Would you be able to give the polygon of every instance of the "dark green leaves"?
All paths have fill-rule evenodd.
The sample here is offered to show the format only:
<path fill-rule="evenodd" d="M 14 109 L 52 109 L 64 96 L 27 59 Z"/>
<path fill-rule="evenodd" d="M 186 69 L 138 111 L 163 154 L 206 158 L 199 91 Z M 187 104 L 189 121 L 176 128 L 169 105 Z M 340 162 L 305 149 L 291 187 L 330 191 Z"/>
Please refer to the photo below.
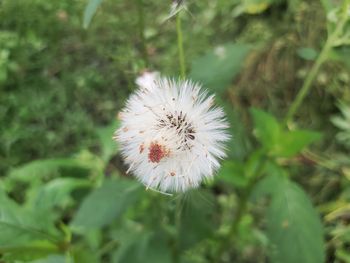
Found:
<path fill-rule="evenodd" d="M 205 87 L 217 92 L 223 92 L 233 79 L 239 72 L 244 63 L 245 58 L 248 53 L 250 49 L 250 45 L 236 44 L 226 44 L 225 46 L 219 47 L 203 56 L 193 61 L 192 67 L 192 71 L 190 74 L 190 76 L 193 80 L 198 81 Z"/>
<path fill-rule="evenodd" d="M 251 109 L 251 113 L 253 118 L 254 124 L 254 133 L 255 135 L 269 155 L 276 157 L 291 157 L 299 153 L 300 151 L 313 142 L 318 140 L 322 137 L 319 133 L 311 131 L 305 130 L 297 130 L 289 131 L 284 129 L 273 116 L 263 111 L 256 109 Z"/>
<path fill-rule="evenodd" d="M 325 257 L 324 252 L 323 229 L 318 215 L 312 205 L 311 201 L 301 188 L 286 178 L 281 178 L 282 181 L 278 184 L 278 191 L 274 192 L 270 206 L 267 215 L 267 234 L 270 240 L 272 248 L 271 256 L 272 262 L 296 263 L 300 262 L 307 263 L 319 263 L 324 262 Z"/>
<path fill-rule="evenodd" d="M 89 194 L 80 207 L 72 222 L 71 226 L 75 229 L 94 228 L 102 227 L 116 219 L 131 205 L 138 200 L 140 185 L 135 183 L 134 181 L 122 180 L 106 180 L 100 188 L 98 188 Z"/>
<path fill-rule="evenodd" d="M 88 28 L 89 25 L 98 8 L 101 4 L 103 0 L 89 0 L 89 2 L 85 9 L 84 13 L 83 22 L 83 26 L 85 29 Z"/>

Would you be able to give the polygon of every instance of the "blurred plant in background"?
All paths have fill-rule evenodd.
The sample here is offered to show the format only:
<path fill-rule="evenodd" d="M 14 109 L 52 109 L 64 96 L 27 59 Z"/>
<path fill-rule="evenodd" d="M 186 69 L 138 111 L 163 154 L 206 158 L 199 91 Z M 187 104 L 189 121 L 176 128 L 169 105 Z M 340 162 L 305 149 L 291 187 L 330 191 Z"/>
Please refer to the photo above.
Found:
<path fill-rule="evenodd" d="M 350 88 L 350 46 L 350 1 L 323 0 L 299 1 L 278 0 L 186 1 L 186 8 L 169 18 L 170 1 L 123 1 L 95 0 L 85 1 L 3 0 L 0 4 L 0 147 L 0 261 L 5 262 L 192 262 L 198 263 L 211 262 L 350 262 L 350 205 L 349 118 Z M 112 141 L 113 132 L 119 125 L 116 116 L 127 96 L 135 87 L 134 80 L 145 69 L 157 70 L 169 76 L 180 74 L 200 83 L 212 93 L 216 93 L 217 103 L 225 108 L 233 138 L 229 143 L 227 158 L 213 181 L 205 183 L 201 188 L 177 195 L 167 196 L 145 189 L 128 176 L 117 146 Z"/>

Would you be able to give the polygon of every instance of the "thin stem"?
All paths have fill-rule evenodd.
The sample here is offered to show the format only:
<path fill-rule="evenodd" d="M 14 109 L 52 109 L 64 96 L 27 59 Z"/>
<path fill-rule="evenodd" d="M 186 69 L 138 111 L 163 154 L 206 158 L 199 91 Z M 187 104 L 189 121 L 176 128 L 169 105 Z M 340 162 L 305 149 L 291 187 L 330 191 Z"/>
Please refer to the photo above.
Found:
<path fill-rule="evenodd" d="M 329 36 L 325 44 L 316 61 L 313 65 L 306 78 L 301 88 L 292 104 L 290 106 L 284 121 L 284 125 L 289 123 L 297 111 L 303 101 L 308 94 L 312 86 L 312 84 L 318 73 L 320 68 L 325 61 L 328 57 L 329 53 L 333 47 L 334 43 L 336 42 L 339 35 L 343 30 L 343 28 L 348 19 L 347 15 L 348 9 L 347 11 L 348 6 L 345 4 L 341 18 L 334 31 Z"/>
<path fill-rule="evenodd" d="M 138 12 L 138 22 L 139 38 L 141 42 L 141 50 L 143 58 L 146 64 L 146 67 L 148 64 L 148 60 L 149 60 L 148 56 L 146 40 L 144 33 L 145 29 L 144 16 L 144 4 L 143 0 L 137 0 Z"/>
<path fill-rule="evenodd" d="M 180 75 L 182 79 L 185 79 L 186 75 L 186 67 L 184 54 L 183 39 L 182 29 L 181 22 L 181 12 L 180 10 L 176 16 L 176 27 L 177 33 L 178 51 L 179 59 L 180 71 Z"/>
<path fill-rule="evenodd" d="M 174 244 L 173 257 L 173 261 L 174 263 L 178 263 L 180 259 L 179 243 L 181 226 L 181 215 L 182 207 L 181 200 L 181 196 L 177 196 L 175 209 L 174 212 L 174 221 L 176 232 L 176 234 Z"/>

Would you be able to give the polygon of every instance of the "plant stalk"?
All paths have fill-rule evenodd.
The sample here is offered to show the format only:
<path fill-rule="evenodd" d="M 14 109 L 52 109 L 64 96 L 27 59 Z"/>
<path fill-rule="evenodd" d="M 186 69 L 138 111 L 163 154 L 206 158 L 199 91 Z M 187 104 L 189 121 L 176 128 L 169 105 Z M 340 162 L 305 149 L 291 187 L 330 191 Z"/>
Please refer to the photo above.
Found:
<path fill-rule="evenodd" d="M 147 46 L 145 35 L 144 33 L 145 29 L 145 25 L 144 20 L 145 20 L 144 9 L 144 4 L 143 0 L 137 0 L 138 12 L 138 30 L 141 47 L 141 50 L 142 56 L 145 62 L 147 68 L 149 59 L 148 57 Z"/>
<path fill-rule="evenodd" d="M 313 82 L 316 77 L 318 73 L 320 68 L 328 57 L 329 53 L 333 47 L 338 38 L 340 33 L 342 33 L 344 27 L 348 19 L 348 4 L 343 5 L 343 12 L 341 17 L 334 31 L 328 37 L 325 44 L 322 49 L 316 61 L 313 65 L 306 78 L 302 86 L 295 99 L 290 106 L 283 123 L 286 125 L 290 122 L 300 106 L 305 98 L 307 96 L 311 89 Z"/>
<path fill-rule="evenodd" d="M 176 27 L 177 35 L 178 51 L 180 70 L 180 75 L 182 79 L 185 79 L 186 77 L 186 67 L 184 54 L 183 39 L 181 17 L 181 12 L 180 10 L 176 16 Z"/>

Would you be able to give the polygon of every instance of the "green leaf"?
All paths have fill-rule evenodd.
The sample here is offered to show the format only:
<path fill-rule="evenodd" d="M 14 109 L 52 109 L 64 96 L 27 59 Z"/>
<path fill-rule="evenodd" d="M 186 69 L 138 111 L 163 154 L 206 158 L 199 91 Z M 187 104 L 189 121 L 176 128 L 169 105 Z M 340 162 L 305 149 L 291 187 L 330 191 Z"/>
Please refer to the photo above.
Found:
<path fill-rule="evenodd" d="M 30 241 L 39 240 L 52 240 L 57 238 L 46 231 L 52 230 L 53 226 L 52 222 L 46 222 L 44 223 L 39 220 L 38 215 L 34 212 L 30 210 L 26 209 L 26 210 L 21 207 L 16 203 L 8 198 L 4 192 L 0 188 L 0 234 L 0 247 L 5 248 L 19 246 L 26 244 Z"/>
<path fill-rule="evenodd" d="M 280 137 L 281 129 L 279 124 L 275 117 L 261 110 L 254 108 L 253 107 L 250 111 L 253 118 L 254 124 L 254 133 L 257 138 L 266 149 L 270 149 L 272 148 L 277 144 Z"/>
<path fill-rule="evenodd" d="M 225 89 L 239 72 L 244 63 L 246 56 L 251 48 L 248 44 L 226 44 L 226 45 L 219 47 L 212 51 L 199 58 L 195 59 L 192 64 L 192 70 L 189 76 L 195 81 L 200 82 L 203 86 L 212 90 L 216 92 L 221 92 L 225 90 Z"/>
<path fill-rule="evenodd" d="M 268 210 L 267 219 L 267 234 L 272 246 L 271 257 L 272 262 L 295 263 L 303 262 L 304 263 L 319 263 L 325 261 L 324 245 L 323 230 L 319 216 L 315 210 L 309 198 L 299 186 L 285 178 L 284 179 L 273 196 L 272 201 Z"/>
<path fill-rule="evenodd" d="M 254 133 L 257 138 L 264 147 L 264 150 L 268 151 L 269 155 L 277 157 L 291 157 L 297 154 L 304 148 L 313 142 L 318 140 L 321 138 L 321 134 L 312 131 L 304 130 L 284 131 L 281 127 L 276 118 L 269 114 L 261 110 L 252 108 L 251 112 L 254 122 Z"/>
<path fill-rule="evenodd" d="M 35 210 L 43 210 L 48 211 L 55 207 L 63 207 L 70 203 L 71 199 L 70 195 L 72 191 L 76 189 L 81 188 L 91 187 L 92 183 L 88 180 L 84 179 L 72 178 L 61 178 L 57 178 L 49 182 L 38 189 L 36 194 L 31 203 Z"/>
<path fill-rule="evenodd" d="M 108 126 L 101 128 L 97 129 L 97 133 L 100 143 L 101 153 L 101 157 L 104 162 L 107 163 L 113 155 L 117 153 L 118 148 L 116 143 L 112 138 L 119 125 L 118 121 L 114 121 Z"/>
<path fill-rule="evenodd" d="M 30 263 L 64 263 L 71 262 L 71 261 L 68 257 L 68 260 L 65 256 L 61 255 L 51 255 L 47 257 L 46 258 L 33 261 Z"/>
<path fill-rule="evenodd" d="M 0 253 L 2 253 L 3 257 L 1 258 L 7 262 L 9 262 L 17 261 L 24 262 L 32 261 L 34 260 L 43 258 L 58 252 L 58 248 L 54 245 L 53 244 L 46 241 L 35 241 L 33 242 L 28 242 L 26 245 L 20 246 L 7 247 L 0 249 Z"/>
<path fill-rule="evenodd" d="M 48 159 L 40 160 L 33 161 L 11 170 L 8 176 L 12 179 L 16 179 L 25 182 L 30 182 L 34 180 L 40 180 L 49 176 L 58 175 L 59 169 L 65 167 L 85 167 L 84 163 L 77 159 L 71 158 L 56 158 L 52 159 Z"/>
<path fill-rule="evenodd" d="M 169 240 L 167 240 L 167 236 L 162 231 L 156 230 L 154 233 L 146 229 L 141 225 L 133 224 L 132 222 L 128 222 L 128 224 L 124 225 L 114 233 L 117 243 L 120 245 L 117 250 L 113 253 L 112 260 L 113 263 L 122 263 L 126 262 L 131 263 L 143 263 L 147 258 L 147 262 L 162 263 L 171 263 L 172 261 L 171 252 L 168 245 Z"/>
<path fill-rule="evenodd" d="M 317 57 L 318 53 L 315 49 L 311 48 L 309 48 L 303 47 L 305 48 L 300 48 L 297 50 L 297 54 L 302 58 L 306 60 L 313 60 Z"/>
<path fill-rule="evenodd" d="M 321 134 L 316 132 L 304 130 L 297 130 L 293 131 L 288 131 L 283 133 L 279 142 L 274 150 L 274 154 L 277 156 L 284 157 L 291 157 L 295 155 L 305 148 L 305 147 L 321 138 Z"/>
<path fill-rule="evenodd" d="M 83 26 L 86 30 L 88 28 L 92 19 L 96 12 L 98 7 L 101 5 L 102 1 L 103 0 L 89 0 L 89 2 L 85 9 L 84 13 L 83 22 Z"/>
<path fill-rule="evenodd" d="M 223 162 L 222 166 L 218 173 L 218 178 L 223 181 L 235 187 L 243 187 L 247 185 L 248 181 L 248 180 L 245 176 L 245 167 L 243 163 L 231 161 L 226 161 L 224 162 Z"/>
<path fill-rule="evenodd" d="M 116 180 L 106 180 L 102 186 L 96 189 L 87 196 L 80 207 L 71 224 L 72 228 L 79 231 L 85 228 L 100 228 L 110 223 L 120 217 L 125 210 L 138 200 L 140 193 L 140 185 L 132 181 L 120 179 Z"/>
<path fill-rule="evenodd" d="M 264 174 L 266 174 L 266 176 L 264 177 L 255 185 L 251 196 L 252 200 L 258 200 L 264 197 L 269 196 L 269 197 L 274 196 L 275 193 L 279 191 L 281 185 L 284 181 L 287 176 L 287 174 L 285 170 L 281 167 L 275 163 L 270 161 L 267 161 L 264 168 Z"/>
<path fill-rule="evenodd" d="M 99 256 L 97 252 L 95 251 L 86 247 L 82 247 L 75 245 L 71 250 L 71 255 L 74 260 L 74 262 L 79 263 L 99 263 Z"/>

